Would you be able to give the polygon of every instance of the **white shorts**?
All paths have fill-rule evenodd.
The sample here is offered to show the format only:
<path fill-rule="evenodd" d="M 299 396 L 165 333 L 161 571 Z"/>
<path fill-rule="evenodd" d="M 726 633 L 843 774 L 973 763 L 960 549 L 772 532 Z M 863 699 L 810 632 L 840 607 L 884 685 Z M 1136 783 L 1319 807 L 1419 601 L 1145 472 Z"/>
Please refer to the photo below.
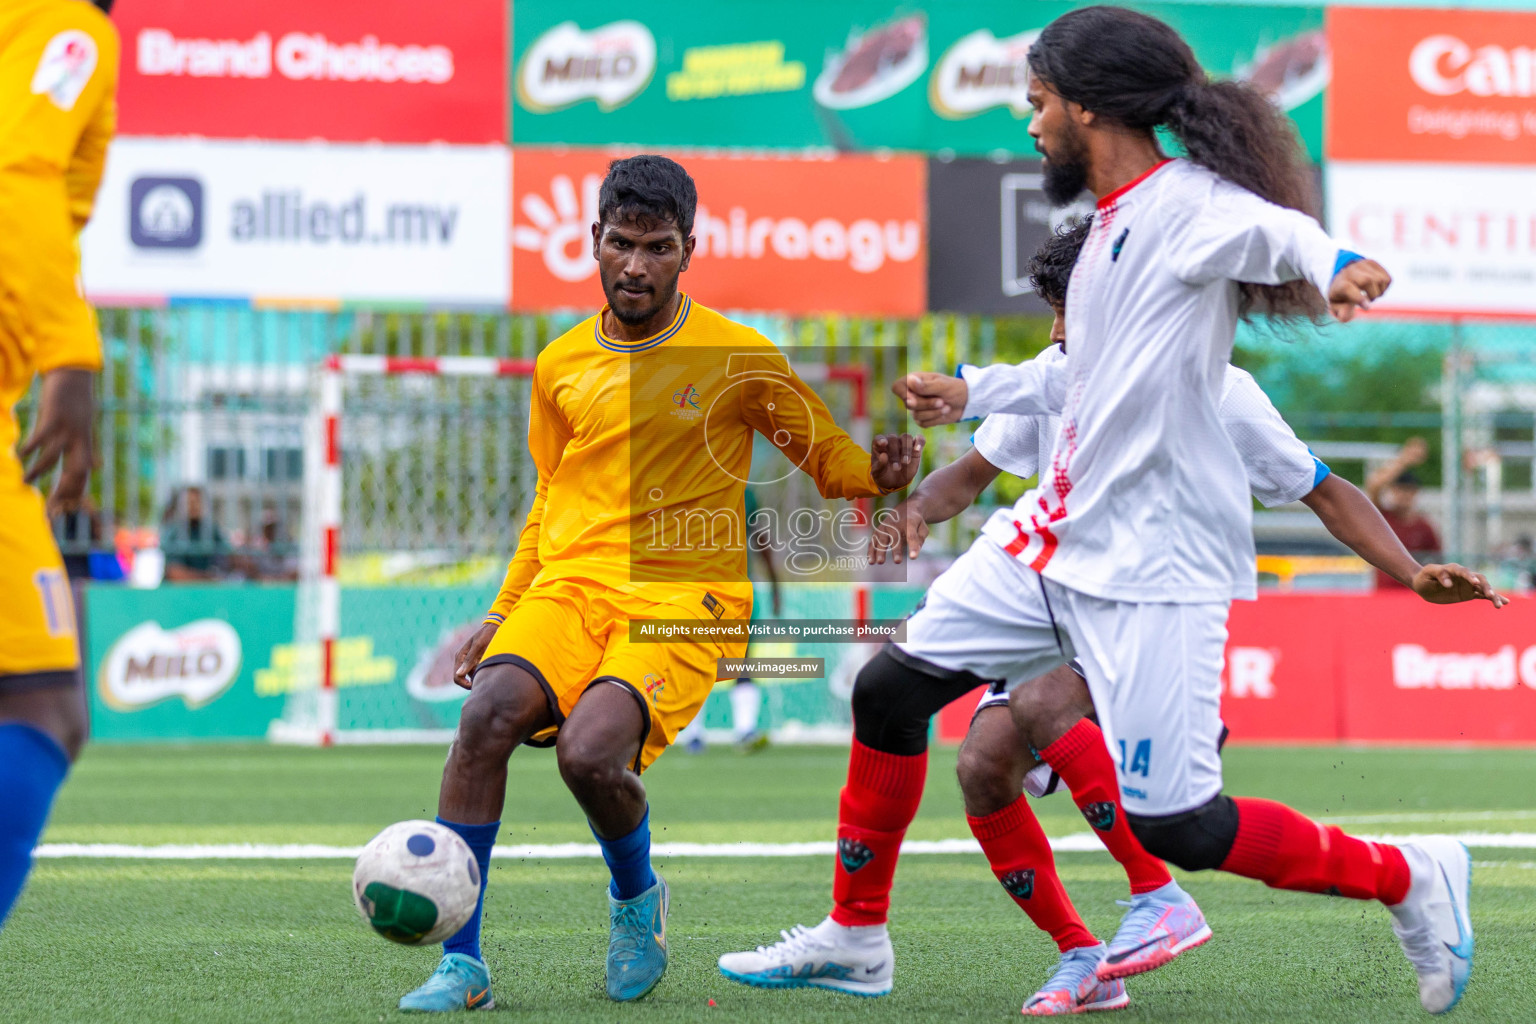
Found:
<path fill-rule="evenodd" d="M 1008 690 L 1076 657 L 1086 678 L 1106 744 L 1116 764 L 1126 812 L 1150 816 L 1177 814 L 1200 806 L 1221 792 L 1220 676 L 1226 640 L 1227 603 L 1128 603 L 1095 598 L 1046 580 L 983 536 L 933 584 L 924 602 L 908 621 L 906 642 L 898 645 L 908 654 L 951 670 L 967 670 Z"/>

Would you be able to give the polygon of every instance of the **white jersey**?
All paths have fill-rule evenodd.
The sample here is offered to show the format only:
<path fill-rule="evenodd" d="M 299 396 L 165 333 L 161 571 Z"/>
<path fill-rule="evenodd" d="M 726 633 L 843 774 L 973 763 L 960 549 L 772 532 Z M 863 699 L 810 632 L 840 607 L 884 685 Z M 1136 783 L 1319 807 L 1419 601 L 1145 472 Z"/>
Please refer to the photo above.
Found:
<path fill-rule="evenodd" d="M 984 534 L 1049 579 L 1093 597 L 1124 602 L 1210 602 L 1254 598 L 1256 581 L 1249 489 L 1241 458 L 1217 411 L 1238 318 L 1239 281 L 1271 284 L 1304 278 L 1326 293 L 1341 250 L 1310 216 L 1273 205 L 1185 160 L 1170 160 L 1101 200 L 1071 279 L 1067 301 L 1068 347 L 1061 381 L 1037 362 L 961 370 L 970 387 L 967 414 L 1050 414 L 1052 390 L 1063 391 L 1062 422 L 1048 475 L 1011 510 L 999 510 L 983 528 Z"/>
<path fill-rule="evenodd" d="M 1299 500 L 1322 482 L 1331 471 L 1300 441 L 1250 374 L 1229 364 L 1225 372 L 1219 408 L 1220 420 L 1237 449 L 1245 469 L 1249 490 L 1266 508 Z M 1042 466 L 1049 466 L 1060 428 L 1060 416 L 999 413 L 989 416 L 972 437 L 976 450 L 994 466 L 1025 479 L 1036 475 Z M 1036 361 L 1061 362 L 1067 357 L 1059 345 L 1051 345 L 1036 357 Z"/>

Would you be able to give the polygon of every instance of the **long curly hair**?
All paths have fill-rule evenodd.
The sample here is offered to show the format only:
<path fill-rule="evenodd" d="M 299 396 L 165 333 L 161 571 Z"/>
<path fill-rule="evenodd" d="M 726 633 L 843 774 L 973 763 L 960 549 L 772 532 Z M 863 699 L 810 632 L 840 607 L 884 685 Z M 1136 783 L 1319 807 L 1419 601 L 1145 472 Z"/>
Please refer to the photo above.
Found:
<path fill-rule="evenodd" d="M 1029 51 L 1030 70 L 1063 98 L 1128 129 L 1149 131 L 1165 126 L 1182 145 L 1189 160 L 1275 204 L 1318 216 L 1320 203 L 1313 174 L 1290 120 L 1262 94 L 1244 82 L 1211 81 L 1182 37 L 1163 21 L 1123 7 L 1091 6 L 1069 12 L 1047 25 Z M 1308 282 L 1298 280 L 1279 285 L 1241 284 L 1241 315 L 1263 314 L 1283 319 L 1319 319 L 1326 314 L 1326 302 Z"/>

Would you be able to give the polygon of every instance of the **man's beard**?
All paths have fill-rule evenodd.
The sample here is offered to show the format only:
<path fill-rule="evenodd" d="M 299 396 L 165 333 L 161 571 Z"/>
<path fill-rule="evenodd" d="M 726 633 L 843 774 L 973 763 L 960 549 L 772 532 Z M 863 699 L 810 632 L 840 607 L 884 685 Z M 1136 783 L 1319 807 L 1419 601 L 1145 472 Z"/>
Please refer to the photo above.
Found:
<path fill-rule="evenodd" d="M 636 326 L 644 323 L 660 312 L 671 299 L 672 294 L 670 290 L 664 299 L 655 290 L 651 293 L 655 303 L 643 309 L 622 311 L 617 300 L 621 298 L 630 301 L 629 297 L 619 295 L 616 282 L 611 286 L 605 282 L 604 287 L 610 310 L 618 321 L 629 326 Z"/>
<path fill-rule="evenodd" d="M 1047 157 L 1043 165 L 1042 190 L 1048 202 L 1053 206 L 1065 206 L 1073 202 L 1086 189 L 1088 172 L 1085 147 L 1080 137 L 1075 132 L 1066 136 L 1054 155 Z"/>

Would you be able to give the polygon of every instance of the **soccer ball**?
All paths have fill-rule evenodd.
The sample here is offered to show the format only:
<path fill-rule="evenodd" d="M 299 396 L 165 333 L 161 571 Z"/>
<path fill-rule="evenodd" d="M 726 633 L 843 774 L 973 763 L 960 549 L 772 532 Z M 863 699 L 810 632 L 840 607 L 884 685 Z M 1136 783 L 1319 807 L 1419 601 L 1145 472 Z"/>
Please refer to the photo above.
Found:
<path fill-rule="evenodd" d="M 390 825 L 369 842 L 358 858 L 353 877 L 354 898 L 361 916 L 381 935 L 394 942 L 410 945 L 427 945 L 441 942 L 461 929 L 474 913 L 479 894 L 480 870 L 469 847 L 457 833 L 433 821 L 411 820 Z"/>

